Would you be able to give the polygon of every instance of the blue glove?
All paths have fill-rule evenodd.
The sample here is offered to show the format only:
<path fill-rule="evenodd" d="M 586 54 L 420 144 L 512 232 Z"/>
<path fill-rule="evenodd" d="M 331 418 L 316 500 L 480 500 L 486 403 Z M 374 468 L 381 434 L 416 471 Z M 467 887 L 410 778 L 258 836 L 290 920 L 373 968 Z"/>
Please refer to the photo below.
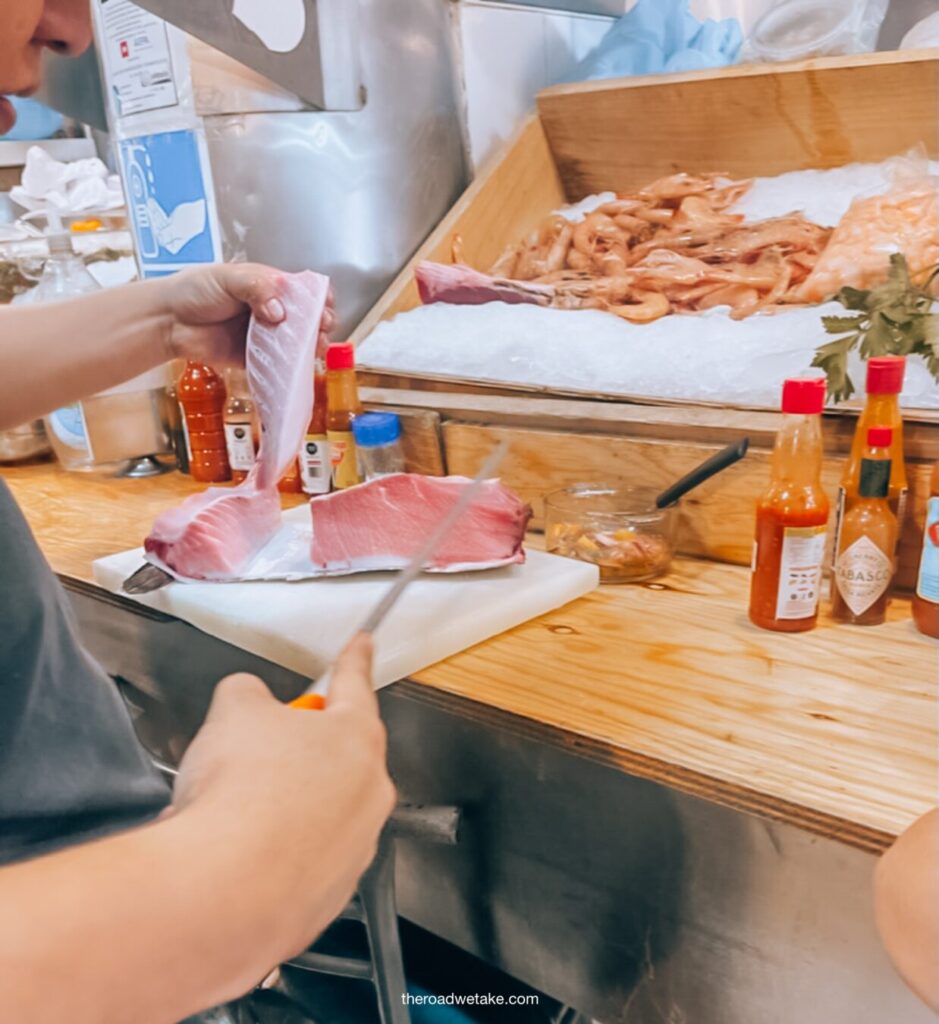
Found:
<path fill-rule="evenodd" d="M 635 7 L 616 22 L 594 51 L 582 61 L 573 77 L 574 81 L 692 70 L 725 66 L 736 62 L 743 42 L 743 32 L 737 19 L 711 20 L 700 22 L 688 11 L 688 0 L 639 0 Z"/>
<path fill-rule="evenodd" d="M 16 97 L 9 97 L 17 113 L 17 122 L 11 130 L 0 138 L 6 141 L 40 140 L 52 137 L 63 126 L 63 118 L 61 114 L 32 99 Z"/>

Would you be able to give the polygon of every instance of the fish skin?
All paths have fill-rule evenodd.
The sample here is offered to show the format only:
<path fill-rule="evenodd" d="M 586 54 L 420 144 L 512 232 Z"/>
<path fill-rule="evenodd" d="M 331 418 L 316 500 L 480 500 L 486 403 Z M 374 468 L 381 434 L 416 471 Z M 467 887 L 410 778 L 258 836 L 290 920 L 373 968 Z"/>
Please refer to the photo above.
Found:
<path fill-rule="evenodd" d="M 253 319 L 249 328 L 246 363 L 249 387 L 263 426 L 261 445 L 254 471 L 258 488 L 275 487 L 297 455 L 310 420 L 313 406 L 313 382 L 319 325 L 327 302 L 329 278 L 310 271 L 282 277 L 278 296 L 285 307 L 286 321 L 272 326 Z"/>
<path fill-rule="evenodd" d="M 314 499 L 310 505 L 313 527 L 311 559 L 317 569 L 332 573 L 396 569 L 406 566 L 421 543 L 458 500 L 461 490 L 473 482 L 464 477 L 436 478 L 404 473 L 379 478 L 358 486 Z M 485 481 L 478 495 L 434 555 L 425 571 L 452 572 L 525 562 L 523 539 L 532 510 L 498 480 Z"/>
<path fill-rule="evenodd" d="M 534 304 L 542 306 L 550 305 L 556 293 L 552 286 L 492 277 L 462 264 L 450 265 L 439 264 L 425 261 L 418 264 L 415 270 L 415 278 L 422 303 L 430 304 L 439 302 L 460 305 L 476 305 L 499 301 L 511 304 Z"/>

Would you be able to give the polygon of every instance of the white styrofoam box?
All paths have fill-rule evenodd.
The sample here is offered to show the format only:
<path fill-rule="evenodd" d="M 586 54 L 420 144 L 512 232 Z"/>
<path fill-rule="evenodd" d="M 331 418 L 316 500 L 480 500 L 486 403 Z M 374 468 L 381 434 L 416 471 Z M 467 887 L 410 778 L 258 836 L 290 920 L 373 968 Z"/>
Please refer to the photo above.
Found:
<path fill-rule="evenodd" d="M 460 23 L 471 157 L 476 168 L 510 137 L 525 114 L 532 109 L 536 92 L 569 76 L 581 59 L 597 45 L 612 23 L 611 18 L 573 14 L 517 5 L 466 0 L 460 7 Z"/>

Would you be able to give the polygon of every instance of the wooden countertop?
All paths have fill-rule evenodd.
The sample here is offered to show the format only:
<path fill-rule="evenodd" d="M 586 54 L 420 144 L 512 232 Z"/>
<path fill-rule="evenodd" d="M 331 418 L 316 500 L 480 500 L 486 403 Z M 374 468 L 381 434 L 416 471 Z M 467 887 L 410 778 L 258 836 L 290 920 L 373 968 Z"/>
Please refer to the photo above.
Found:
<path fill-rule="evenodd" d="M 621 769 L 727 805 L 775 818 L 870 850 L 882 849 L 918 815 L 937 803 L 937 645 L 914 631 L 907 601 L 894 600 L 887 625 L 870 628 L 838 626 L 824 619 L 814 632 L 794 637 L 757 630 L 745 619 L 748 573 L 738 567 L 682 560 L 671 577 L 642 586 L 609 587 L 417 674 L 414 681 L 440 694 L 468 698 L 467 713 L 509 712 L 518 726 Z M 2 469 L 54 569 L 63 576 L 91 582 L 93 559 L 139 544 L 156 514 L 199 488 L 178 473 L 136 482 L 64 473 L 55 465 L 44 463 Z"/>

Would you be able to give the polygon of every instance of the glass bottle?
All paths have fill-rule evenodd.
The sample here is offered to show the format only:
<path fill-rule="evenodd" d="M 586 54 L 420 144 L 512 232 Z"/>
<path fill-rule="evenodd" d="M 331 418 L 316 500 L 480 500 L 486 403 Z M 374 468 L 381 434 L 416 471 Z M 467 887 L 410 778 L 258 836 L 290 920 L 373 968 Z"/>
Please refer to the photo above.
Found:
<path fill-rule="evenodd" d="M 317 359 L 314 377 L 314 406 L 300 455 L 301 477 L 304 494 L 314 495 L 330 493 L 332 472 L 329 443 L 327 435 L 327 394 L 326 371 L 323 360 Z"/>
<path fill-rule="evenodd" d="M 930 637 L 939 638 L 939 461 L 934 465 L 931 477 L 930 496 L 927 502 L 927 512 L 921 557 L 915 593 L 912 606 L 913 619 L 920 632 Z"/>
<path fill-rule="evenodd" d="M 182 408 L 191 475 L 194 480 L 211 483 L 231 480 L 224 428 L 224 410 L 226 402 L 226 391 L 223 379 L 212 367 L 189 360 L 177 386 L 179 401 Z"/>
<path fill-rule="evenodd" d="M 246 372 L 243 368 L 233 368 L 226 369 L 225 377 L 227 392 L 227 399 L 224 411 L 224 427 L 227 451 L 233 482 L 240 483 L 245 479 L 253 467 L 256 460 L 259 441 L 254 404 L 249 393 Z"/>
<path fill-rule="evenodd" d="M 858 498 L 862 462 L 867 444 L 868 431 L 872 426 L 891 427 L 893 437 L 890 454 L 891 468 L 889 487 L 889 504 L 898 524 L 897 543 L 902 529 L 907 500 L 908 484 L 904 452 L 903 422 L 899 404 L 899 396 L 902 390 L 906 364 L 905 357 L 899 356 L 872 357 L 867 363 L 866 402 L 855 429 L 850 457 L 846 462 L 837 501 L 835 525 L 835 542 L 832 553 L 833 563 L 840 549 L 839 535 L 843 518 Z"/>
<path fill-rule="evenodd" d="M 830 503 L 821 483 L 823 453 L 821 418 L 825 395 L 825 382 L 821 379 L 794 379 L 785 381 L 782 400 L 783 424 L 777 436 L 773 455 L 770 486 L 757 505 L 749 613 L 752 622 L 762 628 L 785 632 L 799 632 L 813 629 L 817 622 L 825 544 Z"/>
<path fill-rule="evenodd" d="M 328 346 L 326 353 L 327 383 L 327 416 L 326 423 L 333 473 L 333 484 L 338 489 L 345 489 L 361 482 L 357 453 L 352 426 L 355 416 L 361 414 L 362 407 L 359 399 L 355 372 L 354 347 L 352 343 L 336 343 Z"/>
<path fill-rule="evenodd" d="M 862 625 L 876 625 L 885 622 L 891 580 L 894 573 L 898 526 L 896 517 L 889 504 L 889 495 L 892 466 L 891 451 L 894 433 L 890 426 L 869 427 L 861 462 L 857 495 L 844 515 L 839 535 L 832 584 L 832 616 L 838 621 Z"/>

